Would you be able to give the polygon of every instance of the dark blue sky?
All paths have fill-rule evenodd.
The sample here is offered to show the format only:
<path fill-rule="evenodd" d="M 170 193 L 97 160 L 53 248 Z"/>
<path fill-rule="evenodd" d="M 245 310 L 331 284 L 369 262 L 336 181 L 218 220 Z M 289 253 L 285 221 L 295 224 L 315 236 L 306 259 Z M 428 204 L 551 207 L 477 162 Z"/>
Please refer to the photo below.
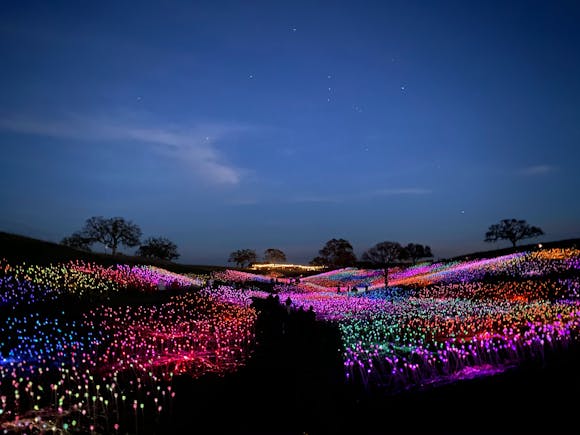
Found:
<path fill-rule="evenodd" d="M 157 1 L 122 2 L 4 1 L 0 5 L 0 204 L 0 229 L 56 241 L 82 227 L 85 219 L 93 215 L 122 216 L 140 225 L 145 236 L 165 236 L 177 243 L 184 263 L 227 264 L 228 253 L 236 249 L 282 248 L 290 261 L 309 262 L 329 238 L 349 239 L 358 255 L 376 243 L 387 240 L 430 244 L 437 258 L 508 245 L 482 242 L 488 226 L 503 218 L 520 218 L 544 229 L 548 241 L 580 236 L 580 3 L 575 1 L 456 1 L 382 1 L 287 1 Z"/>

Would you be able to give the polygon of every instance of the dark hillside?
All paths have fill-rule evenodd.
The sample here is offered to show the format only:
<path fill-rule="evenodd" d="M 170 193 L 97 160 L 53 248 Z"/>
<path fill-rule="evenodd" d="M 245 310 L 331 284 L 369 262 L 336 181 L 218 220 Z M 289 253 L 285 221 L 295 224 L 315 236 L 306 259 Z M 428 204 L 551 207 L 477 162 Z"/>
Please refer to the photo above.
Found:
<path fill-rule="evenodd" d="M 15 263 L 24 262 L 41 265 L 46 265 L 53 263 L 67 262 L 73 260 L 81 260 L 87 262 L 93 262 L 105 266 L 109 266 L 120 263 L 134 265 L 154 265 L 178 273 L 208 273 L 213 271 L 227 269 L 221 266 L 197 265 L 186 265 L 172 262 L 148 259 L 140 257 L 118 254 L 114 256 L 102 253 L 86 252 L 55 243 L 19 235 L 4 232 L 0 232 L 0 257 Z"/>

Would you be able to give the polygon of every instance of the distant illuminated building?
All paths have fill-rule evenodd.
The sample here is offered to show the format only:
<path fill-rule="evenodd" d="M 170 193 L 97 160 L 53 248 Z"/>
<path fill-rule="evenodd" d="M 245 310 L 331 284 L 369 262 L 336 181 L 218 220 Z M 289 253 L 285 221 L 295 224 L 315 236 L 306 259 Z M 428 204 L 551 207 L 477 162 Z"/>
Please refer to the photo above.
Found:
<path fill-rule="evenodd" d="M 271 270 L 286 271 L 290 270 L 303 271 L 320 271 L 325 269 L 325 266 L 302 265 L 298 264 L 276 263 L 262 263 L 258 264 L 253 264 L 249 269 L 256 270 Z"/>

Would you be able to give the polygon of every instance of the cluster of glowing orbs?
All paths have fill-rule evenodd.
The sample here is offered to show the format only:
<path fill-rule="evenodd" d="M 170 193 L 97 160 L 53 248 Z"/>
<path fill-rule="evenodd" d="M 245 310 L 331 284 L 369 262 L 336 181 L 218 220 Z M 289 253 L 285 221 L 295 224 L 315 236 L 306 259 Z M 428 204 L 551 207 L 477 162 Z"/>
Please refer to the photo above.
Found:
<path fill-rule="evenodd" d="M 113 267 L 104 267 L 100 265 L 78 261 L 72 261 L 68 263 L 45 266 L 33 265 L 24 263 L 13 265 L 1 259 L 0 264 L 0 306 L 14 308 L 41 302 L 55 301 L 59 296 L 69 295 L 90 300 L 107 300 L 111 295 L 130 290 L 149 292 L 157 291 L 162 283 L 165 288 L 181 288 L 198 287 L 204 285 L 204 279 L 196 276 L 184 276 L 160 268 L 149 266 L 139 266 L 117 265 Z"/>
<path fill-rule="evenodd" d="M 349 268 L 329 272 L 304 279 L 316 287 L 316 292 L 305 292 L 303 283 L 283 288 L 281 299 L 290 298 L 295 308 L 312 306 L 318 319 L 335 322 L 340 329 L 343 338 L 346 375 L 351 379 L 355 378 L 366 383 L 380 384 L 385 388 L 393 390 L 481 373 L 493 372 L 541 354 L 548 348 L 566 344 L 578 338 L 580 305 L 580 277 L 558 278 L 559 274 L 570 274 L 578 269 L 580 251 L 555 249 L 520 253 L 480 260 L 422 265 L 391 271 L 390 282 L 408 284 L 405 288 L 394 287 L 346 292 L 346 285 L 366 276 L 370 278 L 379 276 L 368 271 Z M 341 294 L 336 287 L 342 284 Z"/>
<path fill-rule="evenodd" d="M 5 262 L 2 266 L 2 316 L 0 320 L 0 430 L 27 432 L 64 431 L 99 432 L 133 431 L 143 421 L 145 413 L 156 418 L 166 412 L 173 398 L 172 381 L 174 375 L 186 373 L 194 378 L 210 372 L 221 374 L 232 372 L 246 361 L 253 349 L 256 312 L 250 306 L 251 298 L 261 294 L 253 292 L 236 292 L 230 287 L 198 289 L 202 278 L 181 276 L 156 268 L 118 265 L 112 268 L 78 262 L 44 267 L 24 264 L 12 266 Z M 177 285 L 185 291 L 162 304 L 125 307 L 97 306 L 90 310 L 85 302 L 78 305 L 78 313 L 70 314 L 49 308 L 50 314 L 43 314 L 49 300 L 57 304 L 63 296 L 99 295 L 106 301 L 109 296 L 130 288 L 140 291 L 155 291 L 160 280 Z M 22 303 L 28 299 L 25 311 Z M 93 302 L 102 298 L 89 298 Z"/>

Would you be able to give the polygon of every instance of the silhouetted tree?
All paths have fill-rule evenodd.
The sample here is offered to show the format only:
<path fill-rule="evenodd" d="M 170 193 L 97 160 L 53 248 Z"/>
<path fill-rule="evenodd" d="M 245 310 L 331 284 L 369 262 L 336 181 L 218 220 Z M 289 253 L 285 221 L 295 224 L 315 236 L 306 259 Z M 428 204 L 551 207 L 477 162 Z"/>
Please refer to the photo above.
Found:
<path fill-rule="evenodd" d="M 407 253 L 407 257 L 411 259 L 414 265 L 418 259 L 424 258 L 433 257 L 430 246 L 425 245 L 425 246 L 418 244 L 410 243 L 404 247 Z"/>
<path fill-rule="evenodd" d="M 229 257 L 228 262 L 232 262 L 236 263 L 240 267 L 245 267 L 257 261 L 257 256 L 255 251 L 250 249 L 243 249 L 241 250 L 237 250 L 231 253 Z"/>
<path fill-rule="evenodd" d="M 140 246 L 136 253 L 139 256 L 150 258 L 155 258 L 163 260 L 172 260 L 177 258 L 181 255 L 177 251 L 177 245 L 172 242 L 168 239 L 163 237 L 158 237 L 156 238 L 150 237 Z"/>
<path fill-rule="evenodd" d="M 83 236 L 80 232 L 74 232 L 71 236 L 63 238 L 60 243 L 65 246 L 84 251 L 91 252 L 90 244 L 92 243 L 92 240 Z"/>
<path fill-rule="evenodd" d="M 352 245 L 346 239 L 332 239 L 327 241 L 324 247 L 319 252 L 319 256 L 312 260 L 310 264 L 323 265 L 336 268 L 346 267 L 354 265 L 357 259 L 355 254 L 354 254 Z"/>
<path fill-rule="evenodd" d="M 377 244 L 363 253 L 362 257 L 363 261 L 367 261 L 374 265 L 383 269 L 385 284 L 386 288 L 388 285 L 388 268 L 401 261 L 408 258 L 408 254 L 404 248 L 397 242 L 385 241 Z"/>
<path fill-rule="evenodd" d="M 485 242 L 494 242 L 498 240 L 509 240 L 515 248 L 517 241 L 529 238 L 534 238 L 545 234 L 539 227 L 529 225 L 525 220 L 507 219 L 503 219 L 497 224 L 491 225 L 486 233 L 485 238 Z"/>
<path fill-rule="evenodd" d="M 325 259 L 319 256 L 317 256 L 309 262 L 310 265 L 315 266 L 325 266 L 326 264 Z"/>
<path fill-rule="evenodd" d="M 129 247 L 134 247 L 140 244 L 141 231 L 140 227 L 120 217 L 105 218 L 101 216 L 96 216 L 86 220 L 85 225 L 79 234 L 85 239 L 90 240 L 90 244 L 97 242 L 101 243 L 112 250 L 112 254 L 115 255 L 120 244 Z"/>
<path fill-rule="evenodd" d="M 285 262 L 286 260 L 286 256 L 284 252 L 278 249 L 273 248 L 269 248 L 265 250 L 264 255 L 264 261 L 270 263 L 278 263 Z"/>

